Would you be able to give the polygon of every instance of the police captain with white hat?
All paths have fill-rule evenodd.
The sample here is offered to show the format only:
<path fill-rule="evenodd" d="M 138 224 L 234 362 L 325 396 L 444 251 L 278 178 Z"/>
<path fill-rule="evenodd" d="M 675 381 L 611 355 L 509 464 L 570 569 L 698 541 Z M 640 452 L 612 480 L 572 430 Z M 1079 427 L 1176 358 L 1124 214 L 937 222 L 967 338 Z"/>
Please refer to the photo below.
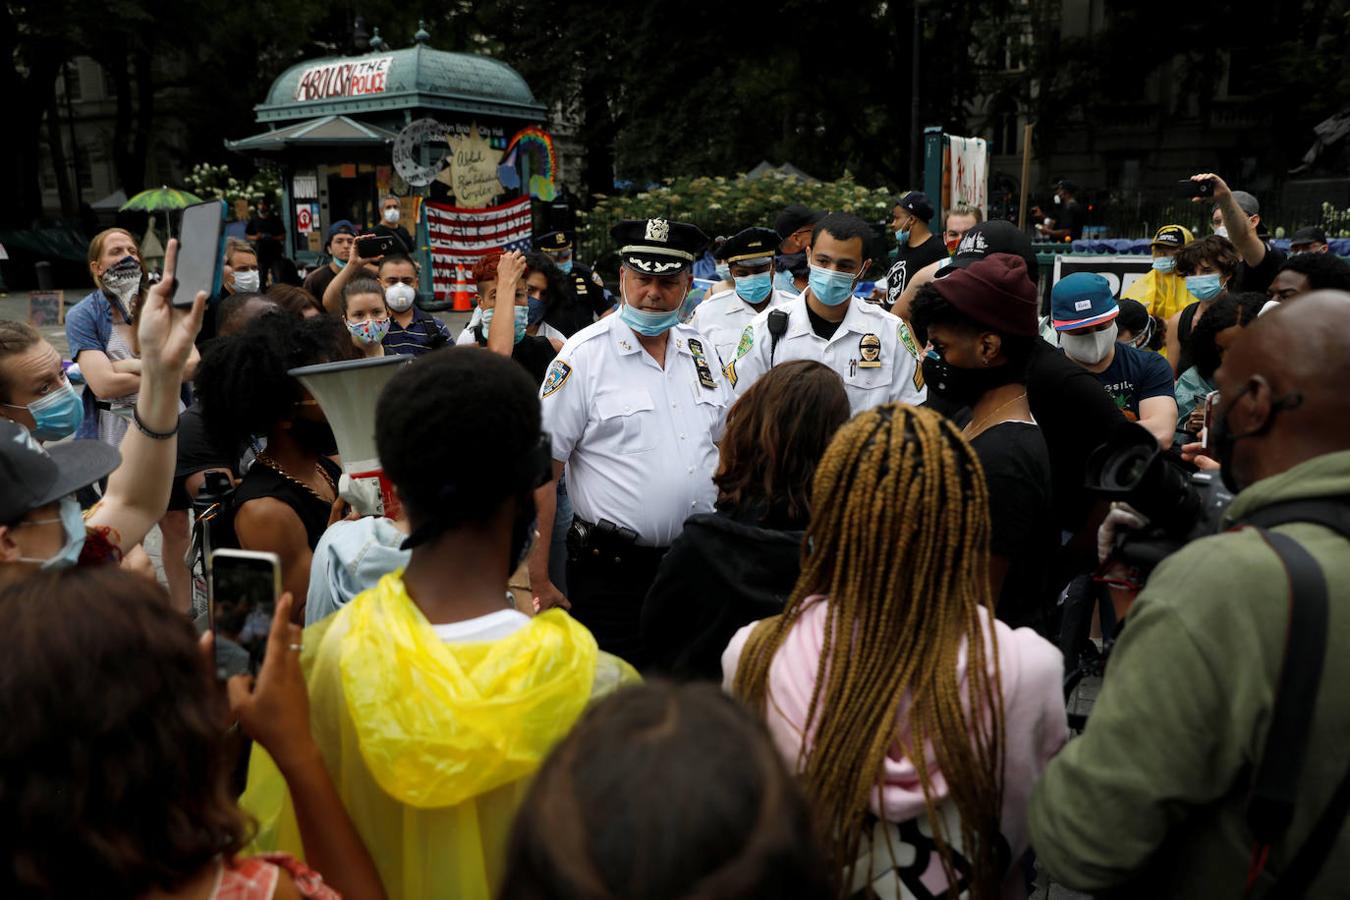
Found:
<path fill-rule="evenodd" d="M 735 288 L 711 296 L 696 307 L 689 324 L 702 333 L 716 349 L 721 365 L 731 362 L 741 334 L 753 318 L 767 308 L 775 308 L 789 303 L 796 294 L 774 290 L 773 263 L 779 241 L 777 234 L 773 229 L 752 227 L 742 230 L 727 240 L 721 247 Z"/>
<path fill-rule="evenodd" d="M 737 397 L 772 366 L 788 360 L 811 359 L 829 366 L 843 378 L 853 414 L 889 402 L 922 403 L 926 397 L 916 343 L 904 321 L 875 305 L 853 297 L 853 289 L 870 264 L 866 251 L 871 232 L 867 224 L 851 214 L 831 213 L 815 224 L 808 253 L 809 269 L 808 287 L 785 307 L 760 312 L 743 331 L 733 358 L 723 370 Z"/>
<path fill-rule="evenodd" d="M 568 537 L 567 599 L 547 580 L 548 542 L 538 541 L 530 558 L 530 575 L 537 606 L 570 605 L 573 615 L 591 630 L 602 649 L 642 665 L 639 631 L 641 605 L 662 558 L 690 514 L 713 512 L 718 448 L 731 396 L 712 347 L 697 330 L 679 322 L 680 309 L 692 283 L 692 264 L 709 239 L 695 226 L 658 218 L 622 222 L 610 232 L 621 247 L 620 290 L 623 300 L 617 313 L 582 329 L 568 340 L 550 367 L 540 391 L 544 430 L 551 435 L 555 477 L 565 470 L 576 517 Z M 548 487 L 538 492 L 540 534 L 549 534 L 554 512 Z"/>

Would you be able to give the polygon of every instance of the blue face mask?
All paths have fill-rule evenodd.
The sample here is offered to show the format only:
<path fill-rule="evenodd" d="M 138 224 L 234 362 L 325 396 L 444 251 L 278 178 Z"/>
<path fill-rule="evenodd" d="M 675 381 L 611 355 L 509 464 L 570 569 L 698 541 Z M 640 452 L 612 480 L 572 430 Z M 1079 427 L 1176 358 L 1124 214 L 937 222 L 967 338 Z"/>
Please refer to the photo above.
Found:
<path fill-rule="evenodd" d="M 573 260 L 570 258 L 565 261 L 557 263 L 559 268 L 564 274 L 571 274 L 573 267 Z"/>
<path fill-rule="evenodd" d="M 529 322 L 529 306 L 514 306 L 514 343 L 519 343 L 525 335 Z M 482 330 L 485 338 L 487 336 L 495 310 L 494 308 L 483 309 L 482 322 Z"/>
<path fill-rule="evenodd" d="M 1152 260 L 1152 268 L 1158 272 L 1169 273 L 1175 271 L 1175 258 L 1170 256 L 1156 257 Z"/>
<path fill-rule="evenodd" d="M 798 293 L 792 274 L 787 271 L 781 270 L 775 273 L 773 281 L 774 289 L 794 294 Z"/>
<path fill-rule="evenodd" d="M 905 245 L 909 239 L 910 229 L 902 229 L 894 232 L 897 242 L 901 245 Z"/>
<path fill-rule="evenodd" d="M 84 416 L 81 398 L 66 380 L 59 387 L 37 401 L 24 407 L 14 404 L 2 404 L 16 408 L 26 408 L 33 417 L 35 424 L 33 437 L 41 441 L 52 441 L 64 439 L 74 433 L 82 423 Z"/>
<path fill-rule="evenodd" d="M 824 306 L 839 306 L 850 298 L 854 282 L 858 278 L 858 273 L 841 272 L 810 265 L 808 282 L 811 292 Z"/>
<path fill-rule="evenodd" d="M 757 304 L 764 301 L 769 295 L 773 287 L 772 278 L 769 272 L 740 276 L 735 279 L 735 291 L 740 298 L 751 304 Z"/>
<path fill-rule="evenodd" d="M 335 255 L 332 259 L 332 262 L 337 266 L 339 270 L 343 269 L 347 264 L 347 260 L 337 258 Z"/>
<path fill-rule="evenodd" d="M 19 557 L 20 561 L 40 564 L 40 568 L 45 571 L 65 569 L 74 566 L 78 561 L 86 536 L 86 532 L 81 509 L 74 496 L 68 496 L 60 500 L 59 519 L 35 520 L 24 524 L 39 525 L 60 521 L 65 535 L 65 543 L 55 555 L 46 559 Z"/>
<path fill-rule="evenodd" d="M 528 325 L 532 326 L 542 322 L 547 312 L 547 304 L 543 300 L 535 298 L 529 298 L 527 307 L 528 313 Z"/>
<path fill-rule="evenodd" d="M 724 281 L 730 279 L 730 268 L 728 263 L 718 263 L 715 268 L 719 279 Z"/>
<path fill-rule="evenodd" d="M 1220 281 L 1220 277 L 1217 273 L 1185 276 L 1186 289 L 1200 301 L 1210 300 L 1222 292 L 1223 287 Z"/>
<path fill-rule="evenodd" d="M 659 336 L 675 326 L 680 320 L 680 309 L 663 312 L 641 310 L 634 307 L 625 302 L 619 308 L 619 318 L 637 333 L 647 336 Z"/>

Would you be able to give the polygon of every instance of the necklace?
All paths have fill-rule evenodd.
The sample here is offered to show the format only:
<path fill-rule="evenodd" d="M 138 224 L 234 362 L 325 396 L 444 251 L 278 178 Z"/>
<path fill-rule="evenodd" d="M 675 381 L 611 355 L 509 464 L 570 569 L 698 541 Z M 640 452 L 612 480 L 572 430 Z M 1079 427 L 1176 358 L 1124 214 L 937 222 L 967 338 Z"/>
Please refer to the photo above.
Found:
<path fill-rule="evenodd" d="M 286 472 L 267 452 L 263 451 L 255 454 L 255 461 L 275 472 L 285 479 L 301 487 L 322 502 L 331 505 L 338 494 L 336 486 L 332 478 L 320 464 L 315 463 L 315 469 L 333 494 L 334 499 L 326 498 L 308 484 Z"/>
<path fill-rule="evenodd" d="M 1022 393 L 1002 404 L 980 420 L 967 425 L 963 430 L 963 434 L 970 439 L 981 433 L 983 429 L 980 426 L 987 424 L 1000 412 L 1007 407 L 1025 398 L 1027 395 L 1024 390 Z"/>

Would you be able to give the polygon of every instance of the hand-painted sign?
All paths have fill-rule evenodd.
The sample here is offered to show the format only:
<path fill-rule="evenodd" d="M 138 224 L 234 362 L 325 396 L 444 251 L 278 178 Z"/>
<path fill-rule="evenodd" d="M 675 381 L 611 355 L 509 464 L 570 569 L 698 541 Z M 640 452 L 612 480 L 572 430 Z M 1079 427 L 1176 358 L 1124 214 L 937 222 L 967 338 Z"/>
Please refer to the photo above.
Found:
<path fill-rule="evenodd" d="M 392 57 L 381 57 L 373 59 L 326 63 L 308 68 L 302 74 L 295 90 L 295 100 L 299 102 L 380 94 L 386 92 Z"/>

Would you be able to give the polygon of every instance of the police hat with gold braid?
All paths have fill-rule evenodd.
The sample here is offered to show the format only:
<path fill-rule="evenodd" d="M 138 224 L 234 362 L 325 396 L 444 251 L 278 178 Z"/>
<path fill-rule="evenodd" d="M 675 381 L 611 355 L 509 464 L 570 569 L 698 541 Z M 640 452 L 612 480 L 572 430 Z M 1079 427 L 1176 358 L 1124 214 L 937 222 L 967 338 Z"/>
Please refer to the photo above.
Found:
<path fill-rule="evenodd" d="M 778 234 L 772 229 L 761 227 L 751 227 L 741 231 L 726 240 L 722 248 L 722 258 L 730 265 L 749 265 L 754 266 L 768 264 L 776 253 L 779 242 Z"/>
<path fill-rule="evenodd" d="M 534 243 L 536 249 L 549 254 L 559 254 L 572 250 L 572 241 L 564 231 L 554 230 L 539 236 Z"/>
<path fill-rule="evenodd" d="M 662 217 L 642 220 L 624 220 L 611 229 L 611 236 L 618 243 L 621 262 L 635 271 L 649 275 L 677 274 L 690 267 L 709 242 L 708 236 L 693 224 L 668 221 Z"/>

